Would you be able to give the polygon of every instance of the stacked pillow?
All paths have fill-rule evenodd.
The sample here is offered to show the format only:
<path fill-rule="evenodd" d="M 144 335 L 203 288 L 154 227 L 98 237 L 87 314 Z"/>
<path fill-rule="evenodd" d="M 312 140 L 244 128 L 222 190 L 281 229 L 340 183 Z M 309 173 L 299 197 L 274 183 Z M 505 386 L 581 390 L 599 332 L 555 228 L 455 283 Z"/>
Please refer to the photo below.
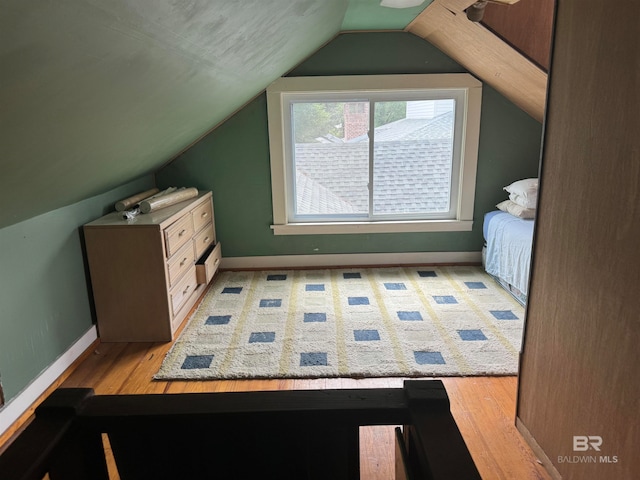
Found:
<path fill-rule="evenodd" d="M 519 218 L 532 219 L 535 217 L 535 213 L 537 201 L 538 189 L 538 178 L 530 178 L 517 181 L 503 188 L 509 193 L 509 199 L 502 202 L 496 205 L 497 208 L 513 215 Z"/>

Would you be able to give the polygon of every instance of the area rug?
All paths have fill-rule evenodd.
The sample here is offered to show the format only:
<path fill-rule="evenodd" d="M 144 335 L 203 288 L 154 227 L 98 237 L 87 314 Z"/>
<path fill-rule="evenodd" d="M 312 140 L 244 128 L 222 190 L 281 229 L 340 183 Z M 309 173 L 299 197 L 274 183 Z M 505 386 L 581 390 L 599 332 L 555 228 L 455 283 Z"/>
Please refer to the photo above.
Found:
<path fill-rule="evenodd" d="M 478 267 L 451 266 L 270 271 L 227 271 L 219 274 L 197 310 L 167 355 L 155 379 L 306 378 L 329 377 L 383 377 L 511 375 L 516 373 L 523 326 L 524 308 Z"/>

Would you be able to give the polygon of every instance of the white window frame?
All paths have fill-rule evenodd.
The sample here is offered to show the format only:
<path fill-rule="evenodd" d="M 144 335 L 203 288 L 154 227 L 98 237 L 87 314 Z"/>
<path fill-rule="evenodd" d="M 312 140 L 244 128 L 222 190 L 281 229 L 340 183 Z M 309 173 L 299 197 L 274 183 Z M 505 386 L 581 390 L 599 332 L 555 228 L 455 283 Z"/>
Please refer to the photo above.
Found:
<path fill-rule="evenodd" d="M 470 231 L 473 226 L 473 219 L 482 91 L 482 83 L 469 74 L 421 74 L 415 75 L 391 75 L 320 77 L 286 77 L 278 79 L 267 88 L 267 102 L 269 130 L 273 214 L 273 229 L 275 235 L 371 233 Z M 291 194 L 287 188 L 290 162 L 286 157 L 288 152 L 287 143 L 291 139 L 290 130 L 285 127 L 289 102 L 286 95 L 315 97 L 324 95 L 348 93 L 355 96 L 359 93 L 406 94 L 410 96 L 420 92 L 435 94 L 442 90 L 462 92 L 463 104 L 456 108 L 456 123 L 461 119 L 460 165 L 455 218 L 450 219 L 325 222 L 293 222 L 289 220 L 287 208 L 292 205 Z"/>

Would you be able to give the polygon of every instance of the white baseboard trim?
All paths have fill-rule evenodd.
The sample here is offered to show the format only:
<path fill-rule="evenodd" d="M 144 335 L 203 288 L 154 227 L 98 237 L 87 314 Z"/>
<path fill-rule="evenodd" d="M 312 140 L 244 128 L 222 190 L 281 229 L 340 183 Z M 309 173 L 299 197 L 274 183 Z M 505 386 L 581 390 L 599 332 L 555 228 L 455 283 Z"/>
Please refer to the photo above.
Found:
<path fill-rule="evenodd" d="M 390 265 L 429 264 L 482 263 L 482 252 L 408 252 L 404 253 L 374 253 L 350 254 L 291 255 L 244 257 L 222 257 L 221 269 L 272 269 L 310 267 L 315 268 L 343 266 Z"/>
<path fill-rule="evenodd" d="M 78 340 L 66 351 L 61 355 L 16 396 L 9 401 L 0 411 L 0 436 L 11 427 L 31 406 L 73 363 L 77 359 L 85 352 L 98 337 L 95 324 Z"/>

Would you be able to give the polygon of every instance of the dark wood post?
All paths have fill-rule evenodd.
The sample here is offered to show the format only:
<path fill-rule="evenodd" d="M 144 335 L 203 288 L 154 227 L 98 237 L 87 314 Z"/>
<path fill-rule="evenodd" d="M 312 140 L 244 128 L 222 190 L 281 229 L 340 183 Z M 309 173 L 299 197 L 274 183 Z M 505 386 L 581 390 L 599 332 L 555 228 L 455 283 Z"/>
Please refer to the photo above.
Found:
<path fill-rule="evenodd" d="M 450 410 L 449 399 L 443 384 L 440 380 L 426 381 L 409 380 L 404 382 L 404 388 L 412 420 L 411 425 L 404 425 L 404 436 L 411 469 L 417 478 L 481 480 L 481 477 L 474 463 Z"/>
<path fill-rule="evenodd" d="M 94 394 L 93 389 L 57 389 L 36 410 L 35 419 L 16 439 L 0 457 L 0 480 L 41 480 L 47 472 L 51 480 L 108 480 L 105 457 L 102 449 L 100 433 L 84 430 L 77 423 L 77 416 L 81 408 Z"/>

